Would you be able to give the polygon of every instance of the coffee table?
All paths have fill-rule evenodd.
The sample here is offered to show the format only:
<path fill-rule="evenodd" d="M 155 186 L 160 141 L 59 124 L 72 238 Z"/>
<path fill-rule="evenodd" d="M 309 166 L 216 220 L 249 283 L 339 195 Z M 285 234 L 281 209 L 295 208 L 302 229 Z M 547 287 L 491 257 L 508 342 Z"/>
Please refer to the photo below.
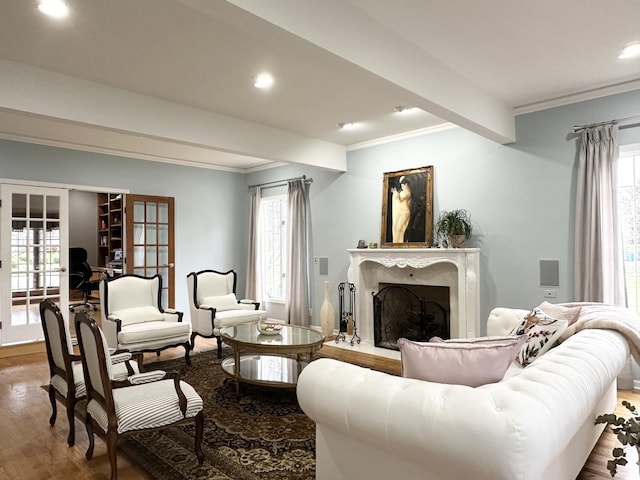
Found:
<path fill-rule="evenodd" d="M 284 324 L 278 334 L 268 334 L 260 333 L 258 329 L 258 322 L 254 322 L 233 326 L 224 327 L 219 331 L 224 342 L 231 346 L 234 352 L 232 356 L 223 359 L 221 364 L 223 371 L 235 379 L 237 392 L 240 393 L 240 384 L 244 383 L 276 387 L 292 388 L 296 386 L 299 374 L 304 366 L 310 361 L 311 354 L 321 348 L 325 338 L 323 334 L 310 328 L 300 326 Z"/>

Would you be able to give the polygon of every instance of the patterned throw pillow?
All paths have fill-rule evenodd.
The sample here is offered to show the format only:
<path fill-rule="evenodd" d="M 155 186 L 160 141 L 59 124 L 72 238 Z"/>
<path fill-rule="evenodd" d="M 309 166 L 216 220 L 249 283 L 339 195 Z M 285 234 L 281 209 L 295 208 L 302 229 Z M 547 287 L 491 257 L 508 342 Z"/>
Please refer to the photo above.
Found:
<path fill-rule="evenodd" d="M 567 329 L 569 321 L 562 319 L 555 319 L 543 312 L 540 308 L 536 307 L 511 331 L 511 335 L 526 335 L 526 340 L 516 358 L 516 359 L 524 368 L 553 347 L 562 333 Z"/>

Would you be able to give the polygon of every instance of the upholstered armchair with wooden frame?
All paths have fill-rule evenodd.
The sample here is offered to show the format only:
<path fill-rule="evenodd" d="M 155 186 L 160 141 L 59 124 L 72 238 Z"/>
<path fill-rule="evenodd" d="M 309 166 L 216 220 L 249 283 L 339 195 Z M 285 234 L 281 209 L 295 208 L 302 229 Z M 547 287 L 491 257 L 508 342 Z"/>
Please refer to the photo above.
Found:
<path fill-rule="evenodd" d="M 223 272 L 212 270 L 204 270 L 197 272 L 192 272 L 187 275 L 187 281 L 191 318 L 191 349 L 195 347 L 195 337 L 199 335 L 206 338 L 216 338 L 218 347 L 217 356 L 221 358 L 222 342 L 219 332 L 222 327 L 254 322 L 266 316 L 266 311 L 259 309 L 259 302 L 247 299 L 240 300 L 236 299 L 236 289 L 237 275 L 234 270 Z"/>
<path fill-rule="evenodd" d="M 80 348 L 87 394 L 87 412 L 85 422 L 89 440 L 86 458 L 90 460 L 93 456 L 94 444 L 94 429 L 105 435 L 111 470 L 111 480 L 116 480 L 117 476 L 116 448 L 119 437 L 127 433 L 153 430 L 195 420 L 196 429 L 195 440 L 195 453 L 199 463 L 203 464 L 204 456 L 201 448 L 204 426 L 203 401 L 193 387 L 180 379 L 178 374 L 170 375 L 162 371 L 153 371 L 136 374 L 120 381 L 114 379 L 106 339 L 94 320 L 84 313 L 76 314 L 75 322 L 77 335 Z"/>
<path fill-rule="evenodd" d="M 158 275 L 150 277 L 129 274 L 116 277 L 103 278 L 100 285 L 100 295 L 102 319 L 102 329 L 110 346 L 133 353 L 150 352 L 158 353 L 162 350 L 181 346 L 185 348 L 185 361 L 190 365 L 190 346 L 189 341 L 190 325 L 182 321 L 184 313 L 173 309 L 163 309 L 161 305 L 162 278 Z"/>
<path fill-rule="evenodd" d="M 65 405 L 69 424 L 68 446 L 73 446 L 75 441 L 75 407 L 78 401 L 84 398 L 86 394 L 86 390 L 80 355 L 74 354 L 70 333 L 65 320 L 58 306 L 49 299 L 45 299 L 41 302 L 39 307 L 42 327 L 44 332 L 46 349 L 50 373 L 50 380 L 48 391 L 52 409 L 52 414 L 49 421 L 50 425 L 54 426 L 57 416 L 56 396 Z M 128 362 L 132 354 L 124 353 L 109 356 L 113 364 L 112 368 L 115 378 L 122 379 L 139 372 L 137 364 Z"/>

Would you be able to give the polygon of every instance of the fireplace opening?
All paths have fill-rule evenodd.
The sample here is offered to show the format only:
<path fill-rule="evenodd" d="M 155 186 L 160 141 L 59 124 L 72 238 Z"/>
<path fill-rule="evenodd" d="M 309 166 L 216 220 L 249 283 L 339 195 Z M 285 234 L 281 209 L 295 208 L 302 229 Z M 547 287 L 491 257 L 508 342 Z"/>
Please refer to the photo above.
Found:
<path fill-rule="evenodd" d="M 379 283 L 379 292 L 373 293 L 374 341 L 376 347 L 398 350 L 397 341 L 400 337 L 415 341 L 426 341 L 435 336 L 445 339 L 450 339 L 450 320 L 449 287 L 421 285 L 387 284 Z"/>

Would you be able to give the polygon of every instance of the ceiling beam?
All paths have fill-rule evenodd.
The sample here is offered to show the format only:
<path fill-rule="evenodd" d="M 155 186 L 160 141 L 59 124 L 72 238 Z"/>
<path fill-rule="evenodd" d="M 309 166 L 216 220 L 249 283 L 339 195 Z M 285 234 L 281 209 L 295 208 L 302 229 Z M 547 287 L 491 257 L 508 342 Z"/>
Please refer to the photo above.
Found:
<path fill-rule="evenodd" d="M 176 149 L 183 145 L 175 159 L 187 164 L 191 158 L 194 165 L 215 167 L 217 162 L 233 164 L 234 158 L 245 157 L 249 164 L 260 167 L 273 162 L 279 163 L 311 165 L 339 171 L 346 171 L 346 148 L 343 146 L 200 109 L 189 107 L 25 65 L 0 59 L 0 111 L 0 134 L 6 138 L 24 138 L 37 143 L 52 144 L 46 136 L 54 132 L 60 146 L 108 152 L 111 144 L 113 154 L 136 157 L 137 148 L 148 153 L 150 144 L 164 148 L 167 162 L 171 159 L 169 145 Z M 18 122 L 11 112 L 41 121 Z M 32 131 L 24 130 L 27 123 L 32 125 Z M 152 160 L 155 154 L 146 154 Z M 156 157 L 161 160 L 162 152 Z"/>
<path fill-rule="evenodd" d="M 226 0 L 237 6 L 405 89 L 417 95 L 421 100 L 417 106 L 439 117 L 501 144 L 515 142 L 515 120 L 512 108 L 477 87 L 450 68 L 396 32 L 390 30 L 347 0 L 329 0 L 302 2 L 297 0 Z"/>

